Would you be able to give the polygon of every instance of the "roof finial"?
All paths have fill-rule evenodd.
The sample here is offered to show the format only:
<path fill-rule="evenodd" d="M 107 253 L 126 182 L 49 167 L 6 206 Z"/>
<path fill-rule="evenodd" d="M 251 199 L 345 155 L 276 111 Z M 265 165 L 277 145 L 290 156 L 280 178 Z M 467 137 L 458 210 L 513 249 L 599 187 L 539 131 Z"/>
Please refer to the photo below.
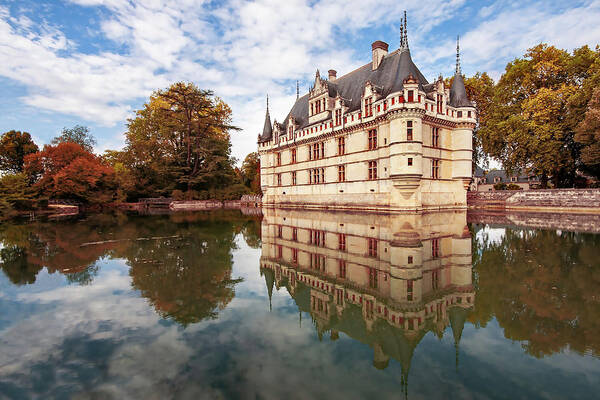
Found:
<path fill-rule="evenodd" d="M 408 40 L 407 33 L 407 14 L 405 9 L 404 14 L 404 43 L 406 50 L 409 50 Z"/>
<path fill-rule="evenodd" d="M 297 100 L 299 99 L 299 81 L 297 80 L 296 84 L 296 88 Z"/>
<path fill-rule="evenodd" d="M 457 34 L 456 58 L 456 70 L 455 72 L 457 75 L 461 73 L 460 60 L 459 38 L 459 37 Z"/>
<path fill-rule="evenodd" d="M 400 26 L 400 45 L 399 47 L 402 51 L 404 48 L 404 29 L 403 20 L 401 17 Z"/>
<path fill-rule="evenodd" d="M 266 98 L 266 102 L 267 114 L 269 110 L 269 97 L 267 92 Z"/>

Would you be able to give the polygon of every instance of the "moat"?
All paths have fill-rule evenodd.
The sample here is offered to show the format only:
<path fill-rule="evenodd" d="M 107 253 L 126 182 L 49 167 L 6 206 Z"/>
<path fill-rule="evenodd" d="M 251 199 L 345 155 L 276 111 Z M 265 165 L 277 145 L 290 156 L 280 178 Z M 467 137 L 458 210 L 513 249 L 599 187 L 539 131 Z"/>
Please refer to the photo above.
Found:
<path fill-rule="evenodd" d="M 527 227 L 516 218 L 480 218 L 461 212 L 396 216 L 267 210 L 262 217 L 222 210 L 213 212 L 179 213 L 163 215 L 98 214 L 55 221 L 13 222 L 0 224 L 0 399 L 51 399 L 342 398 L 465 398 L 513 399 L 595 398 L 600 388 L 600 235 L 567 220 L 561 229 Z"/>

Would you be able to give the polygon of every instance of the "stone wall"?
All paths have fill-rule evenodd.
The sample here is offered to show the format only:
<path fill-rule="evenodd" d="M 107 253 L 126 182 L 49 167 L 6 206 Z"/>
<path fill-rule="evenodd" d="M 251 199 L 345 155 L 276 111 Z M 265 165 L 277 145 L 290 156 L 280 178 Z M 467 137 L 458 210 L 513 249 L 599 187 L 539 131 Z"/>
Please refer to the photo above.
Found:
<path fill-rule="evenodd" d="M 549 189 L 545 190 L 507 191 L 481 192 L 469 192 L 467 196 L 468 204 L 470 208 L 487 208 L 563 212 L 579 212 L 600 213 L 600 189 Z"/>

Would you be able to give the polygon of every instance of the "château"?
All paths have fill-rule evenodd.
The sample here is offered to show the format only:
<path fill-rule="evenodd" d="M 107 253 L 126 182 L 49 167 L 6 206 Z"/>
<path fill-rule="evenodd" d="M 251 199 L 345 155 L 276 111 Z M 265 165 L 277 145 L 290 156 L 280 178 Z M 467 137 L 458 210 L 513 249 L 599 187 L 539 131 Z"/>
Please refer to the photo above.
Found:
<path fill-rule="evenodd" d="M 299 96 L 285 119 L 271 123 L 268 104 L 263 131 L 258 138 L 263 206 L 382 211 L 420 211 L 440 209 L 466 208 L 466 192 L 472 178 L 472 136 L 476 121 L 475 107 L 468 98 L 461 72 L 458 41 L 456 69 L 452 85 L 449 89 L 441 76 L 430 84 L 414 63 L 409 49 L 405 16 L 401 28 L 400 48 L 390 53 L 387 44 L 381 41 L 372 42 L 372 61 L 339 78 L 335 70 L 329 70 L 328 79 L 324 79 L 317 70 L 314 83 L 307 94 Z"/>

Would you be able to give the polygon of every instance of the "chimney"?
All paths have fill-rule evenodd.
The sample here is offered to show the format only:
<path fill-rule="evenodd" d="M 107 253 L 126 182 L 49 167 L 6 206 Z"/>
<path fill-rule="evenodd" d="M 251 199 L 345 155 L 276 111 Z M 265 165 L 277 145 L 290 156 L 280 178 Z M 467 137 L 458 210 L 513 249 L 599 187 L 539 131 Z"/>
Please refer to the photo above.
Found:
<path fill-rule="evenodd" d="M 388 44 L 379 40 L 372 43 L 372 54 L 373 58 L 372 65 L 372 69 L 375 70 L 379 67 L 384 57 L 384 56 L 388 54 Z"/>
<path fill-rule="evenodd" d="M 337 74 L 336 70 L 330 69 L 328 72 L 328 78 L 330 82 L 332 82 L 336 80 Z"/>

